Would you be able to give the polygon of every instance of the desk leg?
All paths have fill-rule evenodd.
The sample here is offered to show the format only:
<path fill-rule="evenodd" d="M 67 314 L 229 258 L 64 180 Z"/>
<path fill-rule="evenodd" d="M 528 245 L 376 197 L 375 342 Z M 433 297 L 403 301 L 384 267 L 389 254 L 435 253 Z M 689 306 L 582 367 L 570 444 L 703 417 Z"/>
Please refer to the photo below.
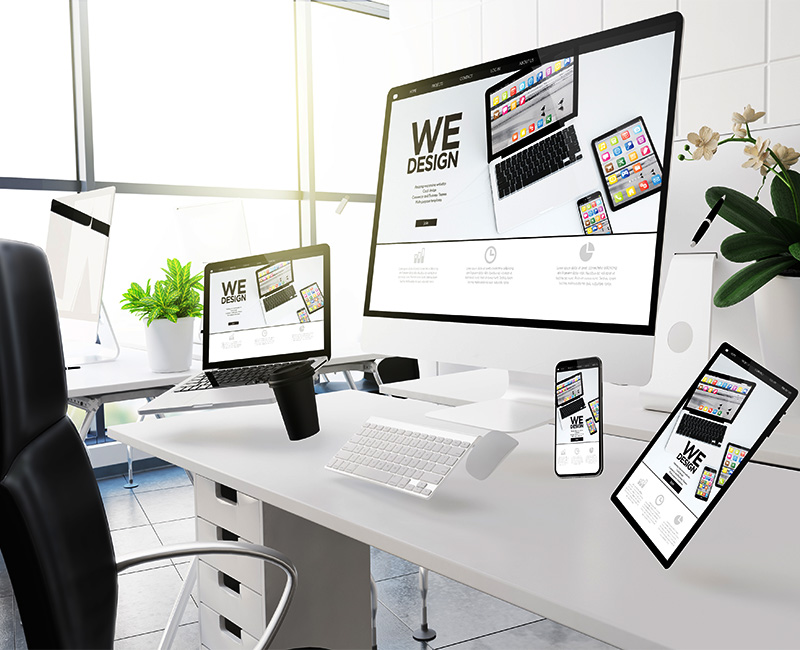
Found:
<path fill-rule="evenodd" d="M 298 569 L 298 586 L 290 608 L 274 642 L 275 648 L 307 646 L 325 647 L 331 650 L 368 650 L 372 647 L 370 585 L 370 546 L 268 504 L 264 504 L 264 544 L 287 553 Z M 272 567 L 267 568 L 267 616 L 271 615 L 284 583 L 283 575 Z"/>

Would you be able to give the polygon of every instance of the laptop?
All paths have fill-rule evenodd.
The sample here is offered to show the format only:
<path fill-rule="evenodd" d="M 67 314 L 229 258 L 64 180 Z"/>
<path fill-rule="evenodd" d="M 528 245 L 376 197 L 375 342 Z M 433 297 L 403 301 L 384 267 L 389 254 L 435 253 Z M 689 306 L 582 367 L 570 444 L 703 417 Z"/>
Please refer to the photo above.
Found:
<path fill-rule="evenodd" d="M 562 420 L 582 410 L 586 407 L 583 396 L 582 374 L 579 372 L 559 382 L 556 386 L 556 406 L 558 409 Z"/>
<path fill-rule="evenodd" d="M 265 312 L 270 311 L 291 300 L 297 295 L 293 285 L 293 272 L 291 260 L 286 260 L 265 266 L 256 271 L 256 275 L 260 298 Z"/>
<path fill-rule="evenodd" d="M 572 51 L 550 55 L 544 50 L 538 50 L 535 67 L 515 73 L 490 87 L 485 94 L 485 106 L 488 162 L 496 226 L 499 233 L 508 231 L 575 197 L 585 173 L 581 168 L 591 164 L 582 154 L 575 124 L 578 113 L 578 59 Z"/>
<path fill-rule="evenodd" d="M 703 376 L 677 418 L 672 431 L 666 438 L 665 448 L 674 436 L 681 436 L 716 447 L 721 447 L 727 431 L 727 425 L 733 422 L 755 386 L 753 382 L 740 379 L 717 372 L 708 373 Z"/>
<path fill-rule="evenodd" d="M 206 265 L 204 273 L 203 357 L 202 372 L 182 382 L 139 409 L 140 415 L 258 404 L 271 401 L 272 392 L 267 383 L 269 374 L 287 365 L 310 362 L 316 370 L 329 359 L 331 346 L 330 275 L 330 255 L 328 245 L 313 246 L 217 262 Z M 296 293 L 279 304 L 266 306 L 264 301 L 295 282 L 304 287 L 315 287 L 316 308 L 311 313 L 303 297 Z"/>

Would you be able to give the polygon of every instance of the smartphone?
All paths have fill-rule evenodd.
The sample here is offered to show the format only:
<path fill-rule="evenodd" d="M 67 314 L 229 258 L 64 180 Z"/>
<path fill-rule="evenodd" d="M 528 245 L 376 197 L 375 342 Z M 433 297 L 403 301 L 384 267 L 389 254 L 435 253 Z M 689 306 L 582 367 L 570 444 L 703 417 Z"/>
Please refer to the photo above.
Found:
<path fill-rule="evenodd" d="M 603 469 L 602 382 L 602 363 L 598 357 L 560 361 L 555 368 L 555 453 L 554 468 L 558 477 L 588 477 L 600 475 Z"/>
<path fill-rule="evenodd" d="M 716 475 L 716 470 L 707 466 L 704 469 L 699 481 L 698 486 L 696 490 L 695 497 L 703 501 L 707 501 L 709 497 L 711 489 L 714 483 L 714 479 Z"/>
<path fill-rule="evenodd" d="M 750 449 L 733 443 L 728 443 L 727 448 L 722 460 L 716 483 L 718 487 L 722 487 L 735 470 L 744 460 Z"/>
<path fill-rule="evenodd" d="M 577 206 L 581 219 L 583 230 L 586 235 L 608 234 L 613 234 L 602 195 L 599 190 L 577 200 Z"/>

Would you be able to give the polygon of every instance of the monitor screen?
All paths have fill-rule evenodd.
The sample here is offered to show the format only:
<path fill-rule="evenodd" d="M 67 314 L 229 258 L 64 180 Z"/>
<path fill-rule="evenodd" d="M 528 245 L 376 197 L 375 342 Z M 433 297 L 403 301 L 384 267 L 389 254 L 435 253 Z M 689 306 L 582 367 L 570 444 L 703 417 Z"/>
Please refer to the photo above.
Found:
<path fill-rule="evenodd" d="M 666 162 L 670 154 L 680 39 L 680 15 L 672 14 L 395 88 L 389 92 L 365 308 L 366 317 L 649 335 L 654 333 L 666 200 Z M 517 182 L 509 196 L 500 197 L 499 166 L 514 166 Z M 571 147 L 569 155 L 560 153 L 562 145 Z"/>

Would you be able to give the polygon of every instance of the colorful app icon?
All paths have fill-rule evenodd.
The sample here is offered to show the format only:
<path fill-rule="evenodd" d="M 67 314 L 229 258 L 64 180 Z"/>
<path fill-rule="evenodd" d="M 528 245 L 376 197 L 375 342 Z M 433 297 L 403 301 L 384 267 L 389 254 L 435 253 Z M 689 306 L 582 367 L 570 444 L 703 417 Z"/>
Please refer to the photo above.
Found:
<path fill-rule="evenodd" d="M 550 124 L 552 121 L 552 114 L 548 114 L 545 121 L 546 121 L 547 124 Z"/>
<path fill-rule="evenodd" d="M 616 193 L 613 196 L 615 203 L 619 203 L 623 201 L 624 197 L 623 192 L 621 191 Z"/>
<path fill-rule="evenodd" d="M 645 191 L 649 189 L 649 185 L 647 181 L 642 181 L 639 183 L 639 187 L 641 191 Z"/>
<path fill-rule="evenodd" d="M 625 147 L 626 151 L 629 151 L 633 149 L 635 145 L 634 144 L 632 141 L 629 141 L 625 143 Z"/>
<path fill-rule="evenodd" d="M 652 185 L 659 185 L 661 182 L 661 176 L 657 174 L 656 174 L 651 177 L 650 181 L 651 181 Z M 742 388 L 738 388 L 736 392 L 742 392 Z"/>
<path fill-rule="evenodd" d="M 514 142 L 518 140 L 519 134 L 518 132 L 514 132 L 512 135 L 512 142 Z"/>
<path fill-rule="evenodd" d="M 644 144 L 646 140 L 646 136 L 642 135 L 638 137 L 637 138 L 636 140 L 639 145 Z"/>
<path fill-rule="evenodd" d="M 637 125 L 633 128 L 633 132 L 636 134 L 640 133 L 642 132 L 642 128 L 641 125 Z"/>
<path fill-rule="evenodd" d="M 503 115 L 507 114 L 509 109 L 508 105 L 504 105 L 502 108 L 502 111 Z"/>
<path fill-rule="evenodd" d="M 600 204 L 597 209 L 598 213 L 602 213 L 604 210 L 604 208 L 602 204 Z"/>
<path fill-rule="evenodd" d="M 649 146 L 646 145 L 642 147 L 641 151 L 641 155 L 643 156 L 648 155 L 651 151 Z"/>
<path fill-rule="evenodd" d="M 541 82 L 543 78 L 544 75 L 542 71 L 539 71 L 536 76 L 536 80 L 537 82 Z"/>
<path fill-rule="evenodd" d="M 602 162 L 603 161 L 607 161 L 611 158 L 610 153 L 606 152 L 601 155 Z"/>
<path fill-rule="evenodd" d="M 587 205 L 582 205 L 580 209 L 581 209 L 581 212 L 586 212 L 589 208 L 589 206 Z"/>
<path fill-rule="evenodd" d="M 625 166 L 626 162 L 624 157 L 621 157 L 616 160 L 617 167 L 620 168 Z"/>
<path fill-rule="evenodd" d="M 643 169 L 642 168 L 641 164 L 637 163 L 632 168 L 633 173 L 637 173 L 641 171 Z"/>
<path fill-rule="evenodd" d="M 624 179 L 629 177 L 630 173 L 630 171 L 626 168 L 627 169 L 623 169 L 620 173 L 621 178 Z"/>
<path fill-rule="evenodd" d="M 626 191 L 628 197 L 632 197 L 635 196 L 636 192 L 635 188 L 633 187 L 628 187 Z"/>
<path fill-rule="evenodd" d="M 545 74 L 546 76 L 550 76 L 552 73 L 552 67 L 550 66 L 549 65 L 546 69 Z"/>
<path fill-rule="evenodd" d="M 517 101 L 515 100 L 513 100 L 510 104 L 510 109 L 512 110 L 516 109 L 517 105 Z"/>
<path fill-rule="evenodd" d="M 562 65 L 563 64 L 559 61 L 554 63 L 554 71 L 557 72 L 561 69 Z"/>
<path fill-rule="evenodd" d="M 612 151 L 613 155 L 617 156 L 621 155 L 622 151 L 621 147 L 617 146 L 615 147 L 614 147 Z"/>
<path fill-rule="evenodd" d="M 523 127 L 520 131 L 520 137 L 524 137 L 527 133 L 526 129 L 524 128 Z"/>
<path fill-rule="evenodd" d="M 515 95 L 517 91 L 517 87 L 516 86 L 512 86 L 509 92 L 511 97 Z"/>
<path fill-rule="evenodd" d="M 613 163 L 609 163 L 605 165 L 604 169 L 606 173 L 608 173 L 613 172 L 614 168 L 614 167 Z"/>
<path fill-rule="evenodd" d="M 541 120 L 538 120 L 536 124 L 537 128 L 541 129 L 544 125 L 544 120 L 540 119 Z"/>
<path fill-rule="evenodd" d="M 528 128 L 528 132 L 531 133 L 535 130 L 535 123 L 531 123 Z"/>
<path fill-rule="evenodd" d="M 608 177 L 608 181 L 609 185 L 616 183 L 618 179 L 616 175 L 614 174 L 613 174 Z"/>
<path fill-rule="evenodd" d="M 498 110 L 493 112 L 493 119 L 495 120 L 499 118 L 500 116 L 500 111 Z"/>
<path fill-rule="evenodd" d="M 500 99 L 499 96 L 494 96 L 493 99 L 492 104 L 493 106 L 499 104 Z"/>
<path fill-rule="evenodd" d="M 626 130 L 621 133 L 621 136 L 623 140 L 628 140 L 626 139 L 630 138 L 630 132 L 627 130 Z"/>
<path fill-rule="evenodd" d="M 605 142 L 601 142 L 598 146 L 598 150 L 601 151 L 605 151 L 607 148 L 607 146 Z"/>
<path fill-rule="evenodd" d="M 523 80 L 519 85 L 518 89 L 520 92 L 524 90 L 525 90 L 526 86 L 525 82 Z"/>
<path fill-rule="evenodd" d="M 524 104 L 526 100 L 526 96 L 524 95 L 525 94 L 521 95 L 518 101 L 519 106 L 520 105 Z"/>
<path fill-rule="evenodd" d="M 629 160 L 632 162 L 636 161 L 638 158 L 638 154 L 635 152 L 637 151 L 632 151 L 628 156 Z"/>
<path fill-rule="evenodd" d="M 564 59 L 564 65 L 566 66 L 570 65 L 572 61 L 571 57 L 567 57 L 569 58 Z"/>
<path fill-rule="evenodd" d="M 612 136 L 609 141 L 611 145 L 615 145 L 618 144 L 619 140 L 618 140 L 617 136 Z"/>
<path fill-rule="evenodd" d="M 534 82 L 534 77 L 532 76 L 528 78 L 527 82 L 527 86 L 529 87 L 533 86 Z"/>
<path fill-rule="evenodd" d="M 502 94 L 502 100 L 504 100 L 504 101 L 509 98 L 507 97 L 509 96 L 507 91 L 504 91 Z"/>
<path fill-rule="evenodd" d="M 594 201 L 591 203 L 591 207 L 596 207 L 597 203 L 598 202 Z"/>

